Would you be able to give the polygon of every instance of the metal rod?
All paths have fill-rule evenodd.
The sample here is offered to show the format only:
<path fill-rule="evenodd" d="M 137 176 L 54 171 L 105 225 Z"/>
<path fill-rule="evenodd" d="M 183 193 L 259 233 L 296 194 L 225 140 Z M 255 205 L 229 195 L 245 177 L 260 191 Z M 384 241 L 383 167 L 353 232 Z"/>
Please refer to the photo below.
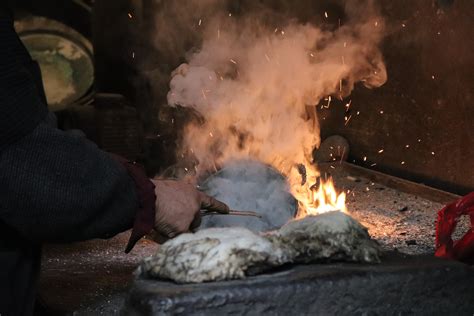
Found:
<path fill-rule="evenodd" d="M 229 213 L 225 213 L 211 212 L 207 211 L 202 213 L 202 216 L 213 215 L 226 215 L 245 216 L 251 216 L 261 218 L 263 217 L 259 214 L 253 211 L 244 211 L 230 210 Z"/>

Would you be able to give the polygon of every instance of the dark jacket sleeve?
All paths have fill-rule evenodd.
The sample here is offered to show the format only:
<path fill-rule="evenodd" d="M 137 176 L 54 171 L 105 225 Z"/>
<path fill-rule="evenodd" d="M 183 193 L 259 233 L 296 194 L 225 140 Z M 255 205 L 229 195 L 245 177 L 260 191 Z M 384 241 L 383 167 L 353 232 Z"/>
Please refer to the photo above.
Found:
<path fill-rule="evenodd" d="M 84 240 L 92 238 L 107 238 L 132 227 L 140 205 L 134 181 L 125 168 L 108 154 L 100 150 L 92 143 L 80 137 L 73 136 L 40 123 L 33 132 L 3 150 L 0 154 L 0 219 L 21 233 L 24 237 L 36 242 L 63 242 Z"/>
<path fill-rule="evenodd" d="M 65 133 L 45 123 L 47 116 L 46 102 L 38 66 L 31 58 L 15 32 L 11 16 L 0 5 L 0 224 L 6 224 L 18 232 L 25 238 L 39 243 L 47 241 L 52 242 L 76 241 L 99 237 L 104 239 L 133 226 L 132 236 L 126 250 L 129 251 L 136 241 L 151 230 L 154 224 L 155 201 L 154 186 L 141 168 L 119 157 L 109 155 L 84 138 Z"/>

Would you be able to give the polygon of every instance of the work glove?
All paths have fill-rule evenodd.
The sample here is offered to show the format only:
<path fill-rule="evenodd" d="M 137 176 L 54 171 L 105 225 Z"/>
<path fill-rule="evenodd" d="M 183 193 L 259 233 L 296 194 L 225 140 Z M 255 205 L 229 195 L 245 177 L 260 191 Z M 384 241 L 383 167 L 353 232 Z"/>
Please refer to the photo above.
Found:
<path fill-rule="evenodd" d="M 157 180 L 151 179 L 155 187 L 156 200 L 154 233 L 153 239 L 161 243 L 182 233 L 188 232 L 198 227 L 201 222 L 201 210 L 206 210 L 225 214 L 229 213 L 229 207 L 222 202 L 215 199 L 196 189 L 194 185 L 178 180 Z"/>

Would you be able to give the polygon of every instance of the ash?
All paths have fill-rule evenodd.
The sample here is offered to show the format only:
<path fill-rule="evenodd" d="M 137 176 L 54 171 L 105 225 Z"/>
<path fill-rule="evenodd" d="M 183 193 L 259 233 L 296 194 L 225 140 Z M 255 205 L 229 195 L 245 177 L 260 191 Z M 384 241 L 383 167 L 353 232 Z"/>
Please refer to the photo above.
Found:
<path fill-rule="evenodd" d="M 232 216 L 215 215 L 204 217 L 201 227 L 205 228 L 214 227 L 245 227 L 255 232 L 266 231 L 280 227 L 294 217 L 297 205 L 295 200 L 290 194 L 285 178 L 274 169 L 262 163 L 248 160 L 240 160 L 229 164 L 220 171 L 206 180 L 201 186 L 207 194 L 227 203 L 231 209 L 249 211 L 254 211 L 261 215 L 261 219 L 254 217 Z"/>
<path fill-rule="evenodd" d="M 160 248 L 156 254 L 145 259 L 137 270 L 137 275 L 148 278 L 170 279 L 179 283 L 197 283 L 201 282 L 243 278 L 248 275 L 267 270 L 288 263 L 302 263 L 336 261 L 367 262 L 379 262 L 379 249 L 377 243 L 371 239 L 364 227 L 351 217 L 340 212 L 335 211 L 290 222 L 278 230 L 259 235 L 244 228 L 217 228 L 205 229 L 195 234 L 185 234 L 167 242 Z"/>

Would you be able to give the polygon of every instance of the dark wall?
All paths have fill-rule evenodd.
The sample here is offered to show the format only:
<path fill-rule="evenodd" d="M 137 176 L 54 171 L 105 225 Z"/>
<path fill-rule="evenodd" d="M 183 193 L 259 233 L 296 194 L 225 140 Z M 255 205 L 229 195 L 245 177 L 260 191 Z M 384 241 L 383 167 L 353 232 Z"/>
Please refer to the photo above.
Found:
<path fill-rule="evenodd" d="M 332 105 L 330 109 L 320 111 L 323 138 L 333 134 L 345 135 L 351 145 L 350 160 L 365 166 L 457 193 L 462 194 L 474 189 L 474 4 L 472 0 L 437 1 L 429 0 L 380 0 L 387 22 L 387 37 L 383 44 L 383 51 L 388 72 L 388 81 L 383 87 L 373 90 L 357 87 L 349 99 Z M 348 112 L 343 105 L 352 100 Z"/>
<path fill-rule="evenodd" d="M 369 90 L 361 86 L 357 87 L 351 96 L 343 102 L 333 102 L 329 109 L 320 110 L 322 138 L 334 134 L 340 134 L 346 137 L 352 146 L 350 160 L 364 166 L 461 194 L 474 189 L 474 94 L 474 0 L 376 0 L 381 5 L 387 24 L 387 36 L 383 44 L 383 50 L 388 72 L 388 82 L 379 89 Z M 141 39 L 150 37 L 148 33 L 157 31 L 150 23 L 151 17 L 166 1 L 154 1 L 96 0 L 93 24 L 96 55 L 98 85 L 102 91 L 123 93 L 136 102 L 146 126 L 154 126 L 153 121 L 156 102 L 152 99 L 147 77 L 140 73 L 148 74 L 152 68 L 168 75 L 179 62 L 175 59 L 163 56 L 150 47 L 150 41 Z M 298 0 L 281 9 L 293 11 L 305 21 L 321 22 L 317 19 L 327 10 L 330 17 L 343 17 L 337 5 L 345 1 L 321 0 Z M 168 77 L 162 77 L 161 97 L 166 96 Z M 344 105 L 351 100 L 350 111 L 345 111 Z M 127 12 L 133 12 L 133 19 L 129 19 Z M 277 3 L 290 1 L 272 0 Z M 155 77 L 152 84 L 158 85 Z M 273 1 L 259 0 L 266 3 Z M 131 57 L 134 50 L 136 57 Z"/>

